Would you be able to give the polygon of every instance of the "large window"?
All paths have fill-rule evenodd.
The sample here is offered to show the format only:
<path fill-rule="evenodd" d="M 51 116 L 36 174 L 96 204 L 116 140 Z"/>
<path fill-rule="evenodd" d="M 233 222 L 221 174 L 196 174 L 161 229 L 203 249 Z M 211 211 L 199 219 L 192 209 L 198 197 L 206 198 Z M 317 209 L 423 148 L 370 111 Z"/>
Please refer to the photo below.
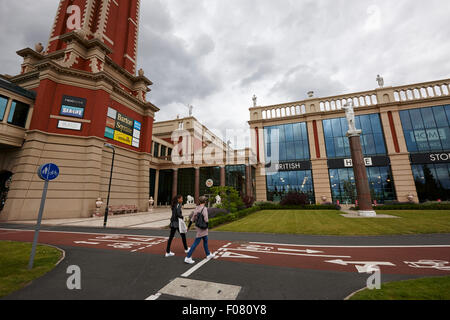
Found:
<path fill-rule="evenodd" d="M 267 176 L 267 197 L 269 201 L 280 201 L 287 193 L 292 192 L 304 193 L 307 194 L 310 202 L 313 203 L 315 202 L 314 195 L 314 191 L 312 178 L 312 174 L 311 170 L 304 170 L 302 171 L 278 172 L 278 173 Z"/>
<path fill-rule="evenodd" d="M 0 97 L 0 121 L 2 121 L 3 120 L 6 109 L 8 102 L 8 98 L 1 96 Z"/>
<path fill-rule="evenodd" d="M 158 157 L 159 156 L 159 152 L 160 144 L 156 142 L 154 142 L 153 147 L 153 155 L 154 157 Z"/>
<path fill-rule="evenodd" d="M 239 192 L 241 196 L 245 195 L 246 190 L 245 186 L 246 180 L 246 169 L 245 165 L 236 165 L 232 166 L 226 166 L 226 185 L 234 188 Z"/>
<path fill-rule="evenodd" d="M 357 129 L 362 129 L 361 139 L 361 143 L 364 155 L 368 156 L 385 155 L 386 151 L 385 143 L 380 119 L 379 114 L 371 114 L 369 115 L 361 115 L 355 117 L 355 124 Z M 351 156 L 348 137 L 345 135 L 348 131 L 348 123 L 346 118 L 337 118 L 333 119 L 323 120 L 323 124 L 327 155 L 328 158 L 350 158 Z"/>
<path fill-rule="evenodd" d="M 352 168 L 341 168 L 339 169 L 330 169 L 329 171 L 333 202 L 339 201 L 344 204 L 350 204 L 355 203 L 356 198 L 356 187 L 354 177 L 354 173 Z M 379 203 L 383 203 L 387 200 L 395 200 L 395 194 L 394 185 L 390 168 L 388 167 L 367 167 L 367 172 L 369 184 L 372 200 L 376 200 Z"/>
<path fill-rule="evenodd" d="M 166 153 L 167 147 L 163 145 L 161 145 L 161 148 L 160 157 L 165 157 L 166 155 Z"/>
<path fill-rule="evenodd" d="M 8 119 L 8 123 L 17 126 L 24 128 L 26 124 L 29 110 L 29 105 L 20 102 L 14 101 L 13 101 L 11 105 L 11 109 L 9 113 Z"/>
<path fill-rule="evenodd" d="M 274 162 L 300 160 L 309 160 L 310 158 L 308 138 L 306 123 L 293 123 L 295 124 L 290 124 L 275 126 L 265 127 L 264 133 L 265 137 L 266 155 L 266 162 L 270 161 Z"/>
<path fill-rule="evenodd" d="M 441 151 L 450 150 L 450 105 L 440 106 L 400 111 L 400 116 L 403 128 L 408 151 L 412 153 L 419 152 Z"/>
<path fill-rule="evenodd" d="M 420 202 L 439 200 L 450 200 L 450 163 L 442 163 L 440 164 L 422 164 L 412 165 L 412 169 L 417 191 Z"/>

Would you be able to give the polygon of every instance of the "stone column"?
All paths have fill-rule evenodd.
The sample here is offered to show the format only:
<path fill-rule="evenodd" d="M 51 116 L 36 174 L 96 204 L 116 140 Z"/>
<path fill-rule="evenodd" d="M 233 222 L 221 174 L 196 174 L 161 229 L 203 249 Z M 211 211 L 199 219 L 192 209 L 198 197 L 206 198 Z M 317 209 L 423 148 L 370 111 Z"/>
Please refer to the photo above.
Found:
<path fill-rule="evenodd" d="M 199 199 L 200 195 L 200 169 L 201 168 L 197 167 L 195 169 L 195 175 L 194 198 L 196 203 L 198 204 Z"/>
<path fill-rule="evenodd" d="M 176 197 L 177 195 L 178 189 L 177 191 L 178 177 L 178 169 L 176 168 L 174 169 L 173 170 L 173 179 L 172 194 L 172 198 Z"/>
<path fill-rule="evenodd" d="M 246 185 L 246 195 L 250 197 L 251 195 L 252 197 L 252 193 L 251 174 L 251 166 L 247 164 L 246 167 L 245 171 Z"/>
<path fill-rule="evenodd" d="M 357 192 L 357 196 L 359 209 L 358 214 L 361 216 L 371 217 L 376 215 L 375 211 L 373 210 L 366 168 L 365 164 L 361 145 L 360 141 L 360 137 L 361 131 L 360 130 L 356 131 L 350 131 L 346 134 L 349 138 L 349 141 L 352 158 L 353 168 Z"/>
<path fill-rule="evenodd" d="M 220 166 L 220 186 L 222 187 L 226 186 L 226 175 L 225 166 Z"/>
<path fill-rule="evenodd" d="M 158 206 L 158 202 L 159 184 L 159 178 L 160 170 L 158 169 L 156 170 L 155 181 L 155 188 L 153 198 L 154 196 L 154 207 L 156 207 Z"/>

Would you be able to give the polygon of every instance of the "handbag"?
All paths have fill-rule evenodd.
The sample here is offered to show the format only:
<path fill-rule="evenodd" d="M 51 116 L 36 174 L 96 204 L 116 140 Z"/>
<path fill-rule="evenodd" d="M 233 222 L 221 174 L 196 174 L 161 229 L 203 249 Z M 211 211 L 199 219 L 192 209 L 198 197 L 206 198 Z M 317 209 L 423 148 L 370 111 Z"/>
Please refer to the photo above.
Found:
<path fill-rule="evenodd" d="M 187 233 L 187 227 L 183 219 L 179 218 L 178 221 L 179 219 L 179 230 L 180 234 L 184 234 Z"/>

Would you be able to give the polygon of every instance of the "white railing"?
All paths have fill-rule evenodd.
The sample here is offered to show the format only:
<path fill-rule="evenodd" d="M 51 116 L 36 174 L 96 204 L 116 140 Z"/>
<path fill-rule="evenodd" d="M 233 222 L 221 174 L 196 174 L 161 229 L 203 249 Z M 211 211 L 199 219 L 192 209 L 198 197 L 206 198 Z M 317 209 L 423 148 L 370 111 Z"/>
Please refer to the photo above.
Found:
<path fill-rule="evenodd" d="M 268 106 L 250 108 L 251 120 L 268 119 L 279 119 L 294 116 L 301 116 L 309 113 L 341 110 L 344 104 L 349 101 L 352 101 L 355 108 L 375 106 L 381 103 L 387 103 L 423 100 L 439 97 L 450 97 L 450 78 L 444 80 L 394 87 L 379 88 L 375 90 L 321 98 L 316 98 L 283 104 Z"/>

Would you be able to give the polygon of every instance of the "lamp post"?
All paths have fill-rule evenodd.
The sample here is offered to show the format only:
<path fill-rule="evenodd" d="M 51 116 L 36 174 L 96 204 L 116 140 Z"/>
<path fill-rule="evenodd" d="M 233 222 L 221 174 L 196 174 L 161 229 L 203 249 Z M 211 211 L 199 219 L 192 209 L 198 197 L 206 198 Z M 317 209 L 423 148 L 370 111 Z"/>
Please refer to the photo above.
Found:
<path fill-rule="evenodd" d="M 105 210 L 104 221 L 104 228 L 106 228 L 109 210 L 110 195 L 111 189 L 112 177 L 114 165 L 115 153 L 115 148 L 113 145 L 109 144 L 105 144 L 105 147 L 112 149 L 113 154 L 112 156 L 112 160 L 110 176 L 109 183 L 108 191 L 107 202 Z"/>

